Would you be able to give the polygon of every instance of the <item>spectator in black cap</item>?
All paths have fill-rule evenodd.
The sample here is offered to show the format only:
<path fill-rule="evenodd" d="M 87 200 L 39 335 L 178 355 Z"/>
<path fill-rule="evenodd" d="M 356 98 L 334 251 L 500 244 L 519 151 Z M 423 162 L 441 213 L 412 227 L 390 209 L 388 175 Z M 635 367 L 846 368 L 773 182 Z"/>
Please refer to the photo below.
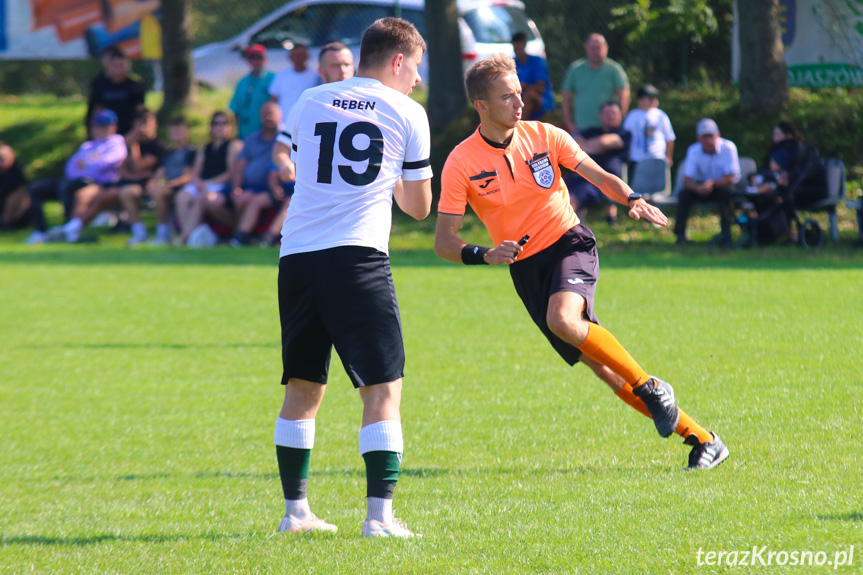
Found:
<path fill-rule="evenodd" d="M 146 90 L 143 84 L 129 76 L 129 62 L 124 53 L 116 46 L 109 46 L 102 53 L 103 71 L 92 81 L 89 95 L 86 122 L 89 136 L 93 117 L 99 109 L 111 109 L 117 116 L 117 133 L 124 136 L 131 130 L 134 119 L 137 113 L 145 109 L 145 98 Z"/>
<path fill-rule="evenodd" d="M 623 128 L 633 135 L 630 150 L 630 159 L 633 171 L 629 174 L 631 180 L 638 163 L 649 158 L 665 159 L 666 163 L 671 167 L 674 143 L 676 137 L 667 114 L 658 108 L 659 100 L 659 92 L 656 87 L 650 84 L 645 84 L 637 91 L 637 107 L 628 113 L 623 123 Z"/>

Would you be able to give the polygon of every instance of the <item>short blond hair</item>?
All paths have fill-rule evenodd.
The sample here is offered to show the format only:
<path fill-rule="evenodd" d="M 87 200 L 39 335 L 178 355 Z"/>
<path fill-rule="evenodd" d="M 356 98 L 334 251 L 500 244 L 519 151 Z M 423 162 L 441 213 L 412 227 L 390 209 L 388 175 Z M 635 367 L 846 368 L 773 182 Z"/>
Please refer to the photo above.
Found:
<path fill-rule="evenodd" d="M 498 53 L 487 59 L 474 63 L 467 71 L 465 77 L 465 85 L 468 96 L 471 101 L 488 99 L 491 85 L 499 76 L 503 75 L 516 74 L 516 68 L 514 59 L 501 53 Z"/>

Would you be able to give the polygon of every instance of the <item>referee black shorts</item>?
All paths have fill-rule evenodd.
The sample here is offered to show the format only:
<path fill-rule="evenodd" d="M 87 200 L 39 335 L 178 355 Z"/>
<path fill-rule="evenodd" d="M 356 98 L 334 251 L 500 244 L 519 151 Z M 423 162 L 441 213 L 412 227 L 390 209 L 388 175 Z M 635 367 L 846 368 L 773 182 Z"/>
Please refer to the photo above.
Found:
<path fill-rule="evenodd" d="M 331 351 L 334 346 L 355 388 L 393 381 L 403 377 L 405 358 L 400 316 L 388 256 L 372 247 L 346 246 L 284 256 L 280 259 L 278 289 L 282 341 L 283 385 L 292 377 L 325 384 L 327 380 Z"/>
<path fill-rule="evenodd" d="M 579 224 L 569 230 L 555 243 L 534 255 L 510 265 L 510 273 L 516 290 L 530 316 L 560 356 L 570 365 L 574 365 L 582 355 L 580 350 L 552 333 L 548 326 L 547 319 L 549 299 L 553 294 L 564 291 L 577 293 L 586 299 L 585 317 L 591 322 L 600 324 L 594 312 L 594 296 L 599 274 L 599 265 L 594 233 L 586 226 Z"/>

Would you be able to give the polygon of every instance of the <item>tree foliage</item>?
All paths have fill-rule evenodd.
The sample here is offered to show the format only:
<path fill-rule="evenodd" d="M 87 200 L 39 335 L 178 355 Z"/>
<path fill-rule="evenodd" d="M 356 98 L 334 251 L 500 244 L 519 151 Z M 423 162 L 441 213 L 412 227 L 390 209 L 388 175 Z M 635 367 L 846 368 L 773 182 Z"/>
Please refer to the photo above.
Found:
<path fill-rule="evenodd" d="M 717 33 L 719 27 L 715 13 L 707 0 L 671 0 L 665 5 L 658 5 L 650 0 L 637 0 L 625 5 L 612 8 L 611 13 L 615 20 L 609 25 L 612 30 L 620 30 L 625 33 L 624 38 L 630 43 L 638 43 L 648 40 L 672 40 L 684 36 L 696 44 L 702 44 L 707 36 Z"/>

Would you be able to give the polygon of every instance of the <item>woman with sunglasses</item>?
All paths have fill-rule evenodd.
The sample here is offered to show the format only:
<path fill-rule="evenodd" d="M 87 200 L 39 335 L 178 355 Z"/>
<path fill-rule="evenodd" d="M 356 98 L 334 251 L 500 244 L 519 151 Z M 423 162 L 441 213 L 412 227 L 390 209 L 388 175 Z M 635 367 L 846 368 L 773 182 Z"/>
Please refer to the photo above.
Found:
<path fill-rule="evenodd" d="M 204 205 L 208 197 L 222 194 L 226 186 L 230 185 L 232 170 L 238 156 L 243 147 L 243 142 L 233 137 L 233 128 L 228 114 L 224 111 L 217 111 L 212 115 L 210 127 L 211 140 L 199 152 L 196 156 L 191 183 L 187 184 L 177 195 L 175 209 L 180 225 L 180 234 L 174 242 L 178 245 L 184 245 L 192 231 L 203 222 Z"/>

